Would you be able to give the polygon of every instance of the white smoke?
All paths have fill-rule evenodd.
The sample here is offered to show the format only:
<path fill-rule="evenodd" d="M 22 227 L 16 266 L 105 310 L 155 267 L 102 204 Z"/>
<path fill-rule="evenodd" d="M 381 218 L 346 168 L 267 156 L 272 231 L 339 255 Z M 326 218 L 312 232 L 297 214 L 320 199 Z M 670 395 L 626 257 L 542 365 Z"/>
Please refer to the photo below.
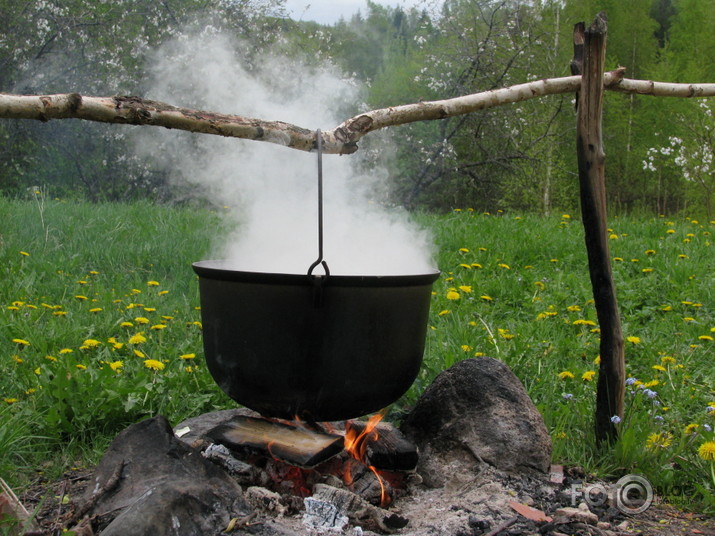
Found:
<path fill-rule="evenodd" d="M 305 273 L 317 256 L 317 155 L 263 142 L 170 132 L 162 134 L 141 132 L 141 151 L 171 168 L 173 174 L 204 186 L 208 195 L 215 196 L 233 209 L 238 229 L 230 236 L 216 236 L 217 256 L 226 259 L 236 270 L 282 273 Z M 151 98 L 182 106 L 267 120 L 285 121 L 309 129 L 332 129 L 347 117 L 337 117 L 340 106 L 358 101 L 358 90 L 352 82 L 338 76 L 327 67 L 309 67 L 287 59 L 263 56 L 251 61 L 255 68 L 245 69 L 237 59 L 243 45 L 223 36 L 205 34 L 199 37 L 180 37 L 158 50 L 152 61 L 153 82 L 146 92 Z M 355 156 L 327 155 L 323 156 L 324 197 L 324 258 L 333 274 L 360 275 L 420 274 L 434 271 L 431 235 L 409 220 L 404 212 L 383 209 L 369 195 L 388 178 L 385 171 L 373 171 L 368 177 L 355 171 Z"/>

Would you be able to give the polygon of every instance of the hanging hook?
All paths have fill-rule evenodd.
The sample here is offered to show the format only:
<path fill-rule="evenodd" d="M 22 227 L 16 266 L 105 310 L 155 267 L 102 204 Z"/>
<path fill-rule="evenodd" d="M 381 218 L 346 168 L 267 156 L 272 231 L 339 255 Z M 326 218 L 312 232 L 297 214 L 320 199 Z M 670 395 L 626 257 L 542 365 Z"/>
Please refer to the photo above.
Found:
<path fill-rule="evenodd" d="M 323 244 L 324 240 L 323 235 L 323 177 L 322 160 L 323 142 L 321 132 L 319 128 L 316 132 L 316 136 L 318 171 L 318 257 L 309 268 L 307 276 L 311 276 L 313 271 L 318 265 L 322 265 L 325 272 L 325 277 L 329 276 L 330 272 L 327 263 L 323 258 Z"/>

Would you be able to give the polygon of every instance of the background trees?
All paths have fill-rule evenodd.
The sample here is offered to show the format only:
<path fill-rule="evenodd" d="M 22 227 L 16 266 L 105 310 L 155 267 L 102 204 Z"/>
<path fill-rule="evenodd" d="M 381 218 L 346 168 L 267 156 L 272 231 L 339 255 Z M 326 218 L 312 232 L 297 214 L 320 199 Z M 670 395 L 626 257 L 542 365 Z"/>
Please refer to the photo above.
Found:
<path fill-rule="evenodd" d="M 444 0 L 440 11 L 383 7 L 367 0 L 363 11 L 330 27 L 285 19 L 281 0 L 189 0 L 97 2 L 86 0 L 39 0 L 23 3 L 0 0 L 0 91 L 16 93 L 78 92 L 97 95 L 136 94 L 149 98 L 146 82 L 152 69 L 151 54 L 161 44 L 197 29 L 207 33 L 227 31 L 244 43 L 235 53 L 249 68 L 257 53 L 268 48 L 285 57 L 300 57 L 308 63 L 332 63 L 363 88 L 363 101 L 346 106 L 345 118 L 359 110 L 462 95 L 542 78 L 568 75 L 573 24 L 605 10 L 609 16 L 608 69 L 625 65 L 628 77 L 683 82 L 715 81 L 715 38 L 709 30 L 715 22 L 715 0 L 634 0 L 626 4 L 613 0 Z M 466 205 L 481 210 L 511 208 L 544 212 L 572 208 L 576 201 L 572 98 L 552 96 L 467 116 L 402 126 L 389 133 L 393 144 L 391 201 L 408 206 L 441 210 Z M 607 94 L 604 124 L 608 184 L 611 206 L 620 211 L 643 210 L 662 213 L 712 210 L 712 167 L 699 165 L 712 151 L 713 116 L 696 101 Z M 178 194 L 165 172 L 134 156 L 123 128 L 60 122 L 44 124 L 0 120 L 0 190 L 12 195 L 34 185 L 46 185 L 55 196 L 80 196 L 95 200 L 127 200 L 148 195 L 159 200 L 174 200 Z M 681 140 L 676 149 L 671 139 Z"/>

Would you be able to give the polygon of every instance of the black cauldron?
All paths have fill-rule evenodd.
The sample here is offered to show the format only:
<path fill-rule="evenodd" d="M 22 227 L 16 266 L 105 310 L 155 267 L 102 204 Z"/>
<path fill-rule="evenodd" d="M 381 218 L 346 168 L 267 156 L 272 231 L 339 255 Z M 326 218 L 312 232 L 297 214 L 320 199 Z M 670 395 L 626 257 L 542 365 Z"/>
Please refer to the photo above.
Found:
<path fill-rule="evenodd" d="M 208 368 L 218 385 L 235 401 L 266 416 L 288 419 L 300 418 L 315 421 L 335 421 L 366 415 L 388 406 L 406 392 L 416 377 L 422 362 L 432 286 L 440 273 L 383 276 L 307 275 L 249 272 L 231 270 L 222 261 L 201 261 L 193 264 L 199 283 L 205 355 Z"/>

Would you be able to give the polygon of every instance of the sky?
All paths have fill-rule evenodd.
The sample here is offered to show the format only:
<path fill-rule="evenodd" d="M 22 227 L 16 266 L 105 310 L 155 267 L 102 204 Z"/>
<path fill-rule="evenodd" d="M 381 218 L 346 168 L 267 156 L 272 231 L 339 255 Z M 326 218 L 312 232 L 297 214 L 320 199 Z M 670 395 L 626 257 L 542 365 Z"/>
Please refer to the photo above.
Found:
<path fill-rule="evenodd" d="M 367 11 L 367 0 L 286 0 L 285 5 L 291 17 L 296 20 L 312 20 L 324 24 L 334 24 L 342 17 L 347 20 L 356 12 L 361 11 L 364 15 Z M 372 0 L 373 2 L 381 5 L 395 7 L 399 5 L 405 8 L 416 7 L 421 8 L 436 4 L 434 0 Z"/>

